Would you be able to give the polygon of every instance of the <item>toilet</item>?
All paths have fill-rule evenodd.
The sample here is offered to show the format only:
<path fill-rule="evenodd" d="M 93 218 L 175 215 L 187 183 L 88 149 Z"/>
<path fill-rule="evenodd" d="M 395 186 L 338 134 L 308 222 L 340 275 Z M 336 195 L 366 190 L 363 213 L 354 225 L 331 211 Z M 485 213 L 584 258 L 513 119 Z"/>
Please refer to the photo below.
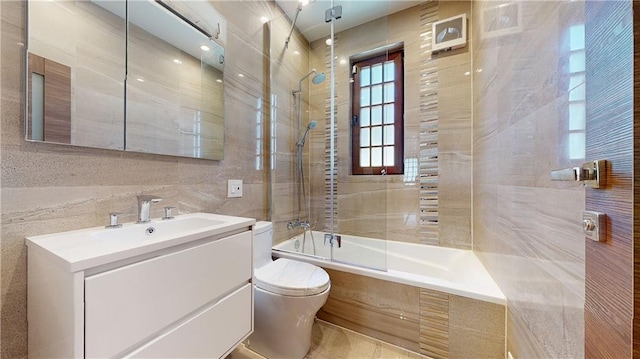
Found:
<path fill-rule="evenodd" d="M 322 268 L 308 263 L 282 258 L 273 261 L 271 256 L 273 229 L 271 222 L 259 222 L 255 225 L 253 244 L 254 270 L 254 332 L 246 342 L 248 348 L 269 359 L 285 358 L 290 359 L 304 358 L 311 346 L 311 333 L 315 315 L 326 301 L 330 290 L 330 280 L 328 274 Z"/>

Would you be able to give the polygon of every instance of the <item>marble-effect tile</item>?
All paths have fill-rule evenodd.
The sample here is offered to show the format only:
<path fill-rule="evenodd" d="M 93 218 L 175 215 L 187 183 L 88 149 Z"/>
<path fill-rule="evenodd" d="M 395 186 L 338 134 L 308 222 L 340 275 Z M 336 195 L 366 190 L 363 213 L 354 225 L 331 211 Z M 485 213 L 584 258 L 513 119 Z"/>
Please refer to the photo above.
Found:
<path fill-rule="evenodd" d="M 474 39 L 473 58 L 474 68 L 483 70 L 473 74 L 473 248 L 508 299 L 507 334 L 507 348 L 517 357 L 567 357 L 576 358 L 584 356 L 584 316 L 585 254 L 580 215 L 585 207 L 583 186 L 549 181 L 549 171 L 578 165 L 581 160 L 568 158 L 568 96 L 565 78 L 570 76 L 565 65 L 568 57 L 566 38 L 570 26 L 584 24 L 584 4 L 530 1 L 517 3 L 522 15 L 522 30 L 512 34 L 489 38 L 484 36 L 481 22 L 473 22 L 472 32 Z M 490 1 L 474 1 L 473 18 L 478 20 L 482 13 L 495 7 L 498 3 Z"/>

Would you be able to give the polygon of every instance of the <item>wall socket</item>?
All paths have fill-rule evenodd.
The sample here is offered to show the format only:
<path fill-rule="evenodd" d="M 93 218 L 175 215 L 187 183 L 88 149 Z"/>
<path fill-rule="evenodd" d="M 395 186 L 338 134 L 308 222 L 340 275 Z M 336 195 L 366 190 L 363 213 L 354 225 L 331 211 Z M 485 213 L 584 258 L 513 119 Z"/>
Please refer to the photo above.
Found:
<path fill-rule="evenodd" d="M 243 193 L 243 181 L 241 180 L 228 180 L 228 196 L 229 198 L 236 197 L 242 197 Z"/>

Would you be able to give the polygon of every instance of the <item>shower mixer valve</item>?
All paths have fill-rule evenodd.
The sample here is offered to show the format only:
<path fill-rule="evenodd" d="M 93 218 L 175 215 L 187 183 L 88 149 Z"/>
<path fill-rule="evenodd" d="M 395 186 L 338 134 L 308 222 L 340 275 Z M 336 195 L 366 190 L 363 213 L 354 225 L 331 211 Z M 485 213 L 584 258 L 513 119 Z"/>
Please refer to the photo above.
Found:
<path fill-rule="evenodd" d="M 310 227 L 310 223 L 308 221 L 304 221 L 296 220 L 295 221 L 291 221 L 287 223 L 287 228 L 290 230 L 301 227 L 307 229 L 311 228 Z"/>

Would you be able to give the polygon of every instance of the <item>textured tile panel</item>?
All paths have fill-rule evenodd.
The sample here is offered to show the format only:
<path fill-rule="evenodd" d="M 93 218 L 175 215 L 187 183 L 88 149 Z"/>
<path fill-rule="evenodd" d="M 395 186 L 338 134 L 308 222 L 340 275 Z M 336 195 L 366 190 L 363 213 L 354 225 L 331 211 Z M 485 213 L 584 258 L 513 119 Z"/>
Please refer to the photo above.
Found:
<path fill-rule="evenodd" d="M 449 294 L 437 292 L 425 289 L 420 289 L 420 353 L 436 359 L 445 359 L 449 358 L 450 345 L 449 332 Z"/>
<path fill-rule="evenodd" d="M 584 358 L 584 302 L 585 254 L 580 215 L 584 209 L 584 187 L 571 183 L 551 182 L 549 178 L 549 171 L 579 165 L 583 159 L 569 157 L 569 99 L 578 93 L 570 93 L 571 87 L 580 85 L 579 77 L 570 81 L 575 72 L 568 65 L 574 51 L 578 51 L 580 28 L 584 22 L 584 4 L 572 2 L 517 2 L 522 17 L 521 26 L 508 34 L 490 37 L 483 28 L 482 15 L 495 9 L 496 3 L 491 1 L 473 2 L 473 80 L 473 246 L 480 259 L 509 300 L 509 314 L 507 319 L 508 349 L 517 357 Z M 475 340 L 483 340 L 497 348 L 497 342 L 483 334 L 470 334 L 467 327 L 455 326 Z"/>
<path fill-rule="evenodd" d="M 331 278 L 332 286 L 329 298 L 318 314 L 319 318 L 355 331 L 416 352 L 419 352 L 419 288 L 333 270 L 327 270 Z"/>

